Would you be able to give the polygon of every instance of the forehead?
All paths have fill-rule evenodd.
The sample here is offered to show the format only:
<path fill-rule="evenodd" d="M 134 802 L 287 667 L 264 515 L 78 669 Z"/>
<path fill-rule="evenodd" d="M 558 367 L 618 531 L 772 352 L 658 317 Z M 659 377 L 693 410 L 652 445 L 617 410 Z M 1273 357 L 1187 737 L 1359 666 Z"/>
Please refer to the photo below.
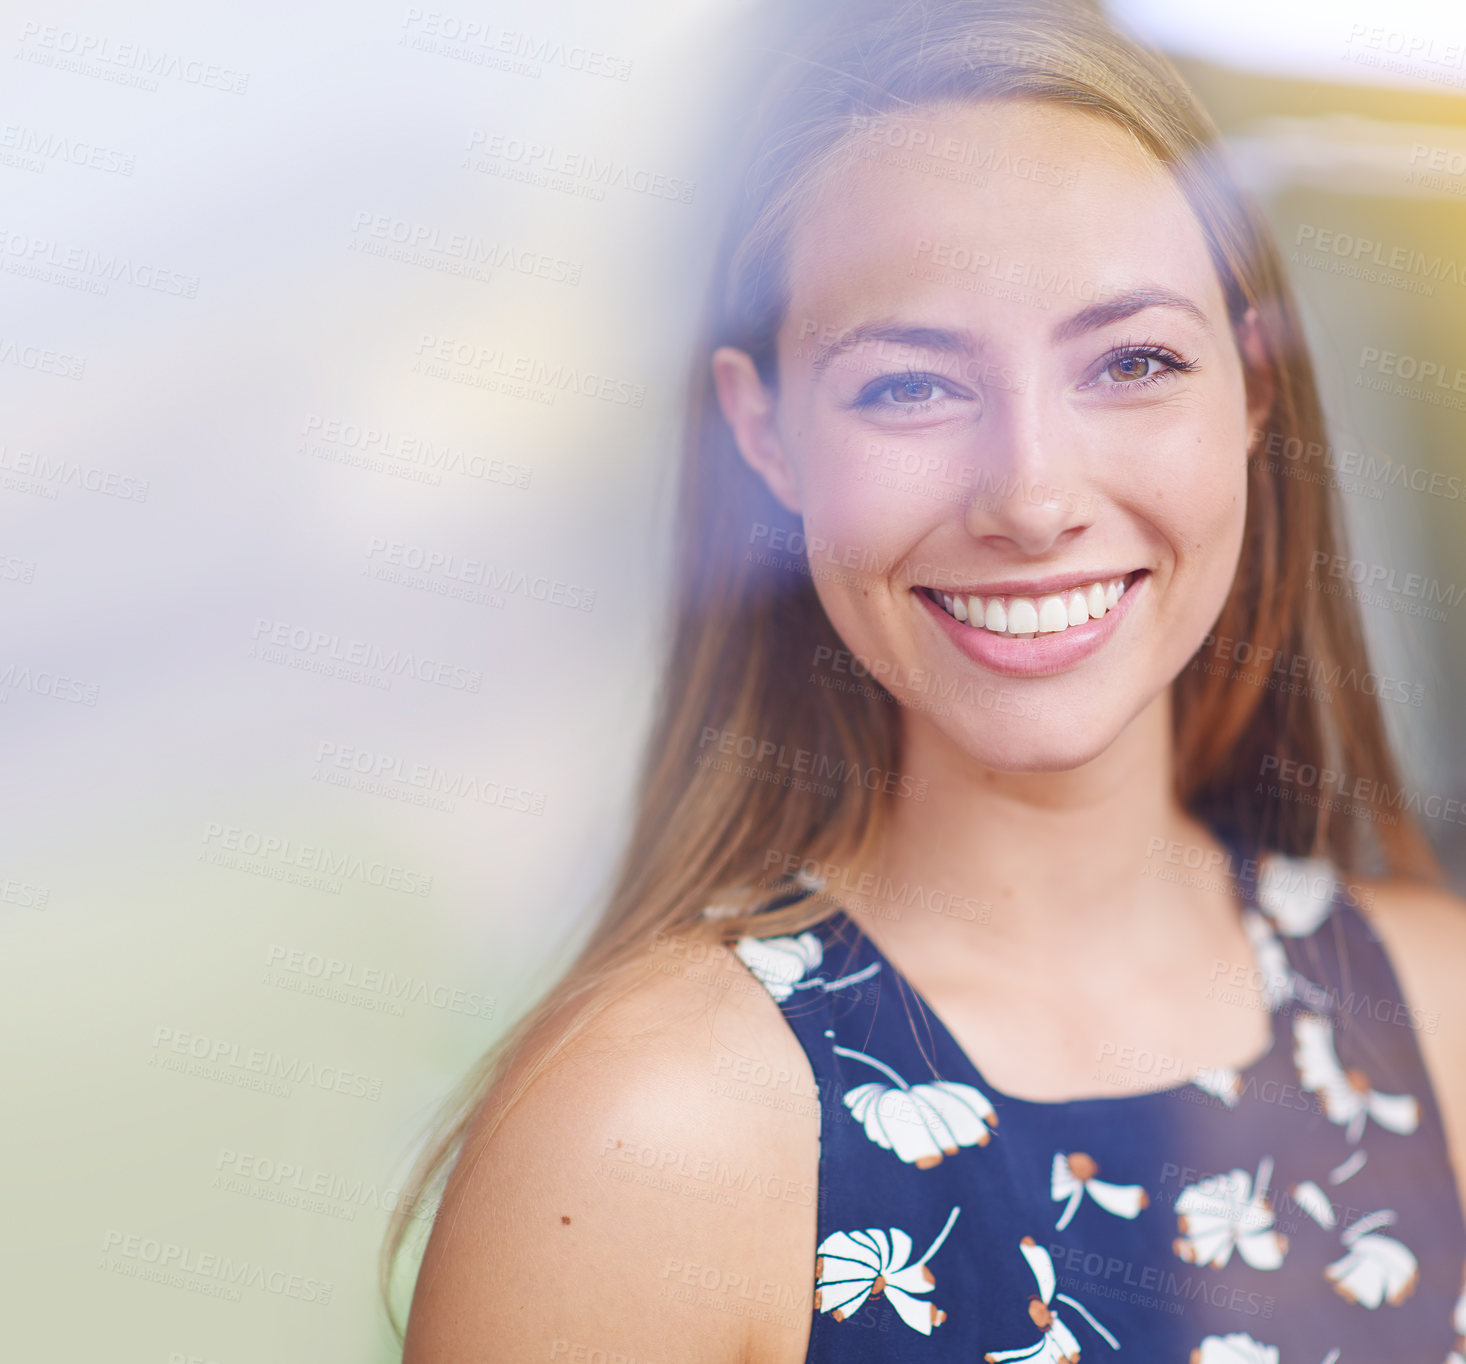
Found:
<path fill-rule="evenodd" d="M 1014 294 L 1052 319 L 1113 293 L 1143 285 L 1162 285 L 1186 292 L 1210 312 L 1225 307 L 1201 226 L 1169 171 L 1112 121 L 1075 108 L 1019 99 L 935 107 L 871 120 L 851 134 L 826 172 L 793 233 L 789 259 L 790 319 L 841 328 L 857 313 L 908 311 L 913 305 L 999 314 L 1014 311 Z"/>

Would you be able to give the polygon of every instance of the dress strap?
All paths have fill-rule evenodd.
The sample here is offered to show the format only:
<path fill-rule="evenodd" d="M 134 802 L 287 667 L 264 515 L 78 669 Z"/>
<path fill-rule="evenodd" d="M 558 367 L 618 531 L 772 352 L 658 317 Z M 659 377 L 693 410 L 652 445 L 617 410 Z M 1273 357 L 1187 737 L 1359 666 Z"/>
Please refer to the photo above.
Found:
<path fill-rule="evenodd" d="M 1430 1095 L 1430 1087 L 1417 1033 L 1434 1029 L 1439 1020 L 1406 998 L 1386 949 L 1351 887 L 1330 860 L 1265 853 L 1254 860 L 1253 901 L 1265 917 L 1288 959 L 1294 1034 L 1302 1054 L 1311 1024 L 1298 1019 L 1317 1018 L 1327 1020 L 1337 1055 L 1350 1084 L 1384 1092 Z"/>

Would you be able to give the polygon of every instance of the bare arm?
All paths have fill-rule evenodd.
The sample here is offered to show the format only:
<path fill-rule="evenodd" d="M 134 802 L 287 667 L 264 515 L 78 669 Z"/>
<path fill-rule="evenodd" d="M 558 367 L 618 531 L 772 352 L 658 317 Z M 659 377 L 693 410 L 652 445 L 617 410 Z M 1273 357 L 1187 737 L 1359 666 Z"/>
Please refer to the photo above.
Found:
<path fill-rule="evenodd" d="M 444 1198 L 420 1272 L 408 1326 L 404 1364 L 473 1364 L 627 1359 L 638 1363 L 799 1364 L 805 1357 L 812 1303 L 819 1123 L 807 1059 L 773 1002 L 730 953 L 718 964 L 693 967 L 666 954 L 648 980 L 608 1010 L 520 1100 L 475 1161 L 461 1160 Z M 739 1076 L 798 1076 L 793 1085 L 747 1084 Z"/>
<path fill-rule="evenodd" d="M 1402 882 L 1372 884 L 1373 906 L 1366 912 L 1389 954 L 1406 999 L 1422 1022 L 1417 1035 L 1440 1107 L 1458 1187 L 1466 1197 L 1466 991 L 1462 984 L 1466 966 L 1466 903 L 1451 893 Z"/>

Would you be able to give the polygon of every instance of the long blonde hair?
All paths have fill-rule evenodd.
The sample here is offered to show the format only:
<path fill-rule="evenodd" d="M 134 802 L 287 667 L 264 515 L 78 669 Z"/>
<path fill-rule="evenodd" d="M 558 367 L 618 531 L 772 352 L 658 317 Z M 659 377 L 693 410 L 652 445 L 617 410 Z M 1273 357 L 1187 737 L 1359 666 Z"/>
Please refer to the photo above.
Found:
<path fill-rule="evenodd" d="M 748 351 L 768 385 L 777 383 L 774 339 L 787 310 L 786 244 L 812 189 L 866 120 L 950 101 L 1025 99 L 1079 107 L 1119 125 L 1177 177 L 1203 227 L 1234 323 L 1253 307 L 1264 323 L 1274 396 L 1264 433 L 1273 449 L 1324 444 L 1324 422 L 1300 326 L 1275 246 L 1219 155 L 1215 130 L 1171 65 L 1122 38 L 1095 14 L 1055 0 L 909 0 L 866 7 L 832 3 L 768 80 L 746 138 L 741 185 L 720 249 L 691 370 L 677 526 L 675 627 L 632 831 L 608 905 L 567 974 L 485 1057 L 451 1101 L 437 1136 L 419 1163 L 383 1250 L 383 1290 L 389 1301 L 392 1266 L 424 1193 L 447 1175 L 471 1127 L 477 1152 L 518 1097 L 602 1008 L 637 984 L 659 933 L 726 942 L 744 932 L 794 933 L 825 917 L 831 906 L 818 894 L 761 914 L 780 875 L 766 874 L 773 852 L 849 866 L 877 843 L 889 797 L 869 776 L 900 771 L 898 708 L 878 684 L 843 692 L 810 683 L 811 658 L 843 647 L 815 594 L 808 563 L 769 548 L 800 529 L 739 456 L 712 389 L 710 354 L 724 344 Z M 1312 554 L 1342 552 L 1333 488 L 1288 476 L 1278 462 L 1251 459 L 1244 540 L 1236 577 L 1211 639 L 1250 642 L 1250 665 L 1209 666 L 1207 644 L 1172 684 L 1176 798 L 1195 817 L 1263 848 L 1332 858 L 1341 869 L 1435 878 L 1439 872 L 1417 824 L 1390 799 L 1400 785 L 1376 698 L 1359 689 L 1336 692 L 1269 686 L 1269 660 L 1306 657 L 1315 676 L 1364 669 L 1364 645 L 1353 602 L 1307 588 Z M 1331 817 L 1327 802 L 1261 800 L 1253 794 L 1266 758 L 1365 777 L 1371 837 Z M 720 745 L 750 759 L 796 749 L 817 757 L 825 779 L 793 784 L 747 778 L 732 764 L 705 761 Z"/>

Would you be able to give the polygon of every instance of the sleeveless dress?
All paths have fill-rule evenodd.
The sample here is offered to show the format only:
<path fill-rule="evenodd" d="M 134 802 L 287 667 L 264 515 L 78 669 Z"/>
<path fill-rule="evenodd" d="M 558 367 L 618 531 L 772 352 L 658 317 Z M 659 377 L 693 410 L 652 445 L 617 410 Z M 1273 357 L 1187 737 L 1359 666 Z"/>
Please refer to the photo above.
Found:
<path fill-rule="evenodd" d="M 1244 859 L 1233 844 L 1230 873 L 1271 1024 L 1271 1045 L 1246 1069 L 1211 1071 L 1173 1087 L 1056 1103 L 1008 1097 L 989 1084 L 930 1008 L 842 908 L 797 937 L 741 937 L 732 948 L 779 1005 L 810 1061 L 821 1102 L 815 1302 L 806 1364 L 1017 1360 L 1201 1364 L 1466 1364 L 1466 1222 L 1415 1032 L 1433 1019 L 1405 1002 L 1383 946 L 1326 861 L 1264 854 Z M 1129 1075 L 1152 1069 L 1142 1053 L 1127 1059 Z M 821 887 L 808 881 L 782 907 Z"/>

